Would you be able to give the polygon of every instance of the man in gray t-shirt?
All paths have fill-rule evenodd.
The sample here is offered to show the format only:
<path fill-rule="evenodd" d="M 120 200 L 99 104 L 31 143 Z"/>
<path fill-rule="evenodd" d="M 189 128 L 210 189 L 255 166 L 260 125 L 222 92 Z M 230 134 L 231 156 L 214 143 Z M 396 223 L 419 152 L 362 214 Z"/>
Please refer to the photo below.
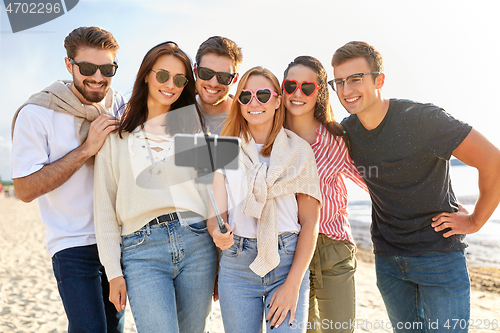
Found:
<path fill-rule="evenodd" d="M 227 38 L 218 36 L 213 36 L 202 43 L 197 51 L 195 68 L 197 97 L 198 104 L 205 122 L 205 126 L 211 133 L 220 135 L 222 129 L 226 121 L 233 100 L 229 94 L 230 89 L 237 80 L 239 67 L 242 61 L 242 56 L 241 49 L 231 40 Z"/>
<path fill-rule="evenodd" d="M 500 201 L 500 150 L 477 131 L 434 105 L 395 99 L 383 99 L 381 92 L 385 78 L 380 52 L 365 42 L 349 42 L 333 54 L 334 79 L 330 82 L 342 105 L 351 115 L 342 122 L 350 140 L 351 156 L 369 189 L 372 202 L 372 222 L 371 231 L 375 255 L 377 285 L 382 295 L 394 332 L 448 331 L 451 326 L 453 332 L 467 332 L 467 325 L 470 315 L 470 283 L 464 251 L 465 246 L 464 235 L 477 232 L 487 221 Z M 453 193 L 449 173 L 449 160 L 452 155 L 467 164 L 478 169 L 480 194 L 472 214 L 459 205 Z M 455 322 L 466 323 L 456 328 Z"/>

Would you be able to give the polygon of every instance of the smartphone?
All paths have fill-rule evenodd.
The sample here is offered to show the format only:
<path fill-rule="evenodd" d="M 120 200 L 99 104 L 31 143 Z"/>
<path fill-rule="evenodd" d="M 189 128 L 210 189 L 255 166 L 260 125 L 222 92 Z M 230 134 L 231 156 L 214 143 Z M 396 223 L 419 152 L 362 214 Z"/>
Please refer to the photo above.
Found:
<path fill-rule="evenodd" d="M 192 167 L 205 174 L 214 172 L 218 169 L 238 169 L 238 159 L 240 143 L 240 139 L 236 137 L 227 137 L 215 135 L 207 135 L 200 133 L 198 134 L 178 134 L 174 135 L 175 162 L 176 166 Z"/>

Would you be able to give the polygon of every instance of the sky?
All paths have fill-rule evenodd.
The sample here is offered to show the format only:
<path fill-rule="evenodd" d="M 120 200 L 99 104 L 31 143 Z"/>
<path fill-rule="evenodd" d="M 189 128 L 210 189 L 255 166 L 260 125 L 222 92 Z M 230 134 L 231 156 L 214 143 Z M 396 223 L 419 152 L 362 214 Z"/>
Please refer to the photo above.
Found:
<path fill-rule="evenodd" d="M 284 68 L 298 55 L 310 55 L 319 59 L 327 70 L 330 79 L 334 78 L 330 59 L 337 48 L 352 40 L 363 40 L 375 46 L 383 54 L 386 79 L 382 93 L 385 98 L 404 98 L 438 105 L 457 118 L 467 122 L 477 129 L 500 148 L 500 132 L 498 128 L 500 107 L 496 100 L 500 90 L 500 75 L 498 71 L 500 61 L 499 24 L 496 1 L 456 1 L 344 0 L 295 0 L 213 1 L 127 0 L 81 0 L 72 10 L 54 20 L 22 32 L 12 33 L 3 1 L 0 6 L 0 176 L 3 181 L 11 179 L 10 162 L 11 141 L 10 130 L 12 117 L 16 110 L 31 95 L 59 79 L 72 79 L 64 65 L 65 50 L 62 42 L 69 32 L 80 26 L 99 26 L 111 32 L 120 44 L 117 60 L 119 69 L 111 85 L 129 98 L 137 71 L 144 55 L 152 46 L 167 40 L 175 41 L 193 60 L 199 45 L 209 37 L 219 35 L 233 39 L 242 49 L 244 59 L 239 73 L 258 65 L 268 67 L 282 81 Z M 335 94 L 330 90 L 335 116 L 339 121 L 348 115 L 339 103 Z"/>

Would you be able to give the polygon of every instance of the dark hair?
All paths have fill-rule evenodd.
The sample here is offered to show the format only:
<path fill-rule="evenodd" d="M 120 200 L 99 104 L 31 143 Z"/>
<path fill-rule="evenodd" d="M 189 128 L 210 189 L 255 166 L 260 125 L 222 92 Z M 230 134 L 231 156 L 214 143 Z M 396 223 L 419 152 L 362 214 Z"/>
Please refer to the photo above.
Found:
<path fill-rule="evenodd" d="M 333 67 L 341 64 L 349 60 L 357 58 L 364 58 L 368 63 L 372 72 L 383 72 L 383 59 L 381 54 L 374 47 L 367 43 L 362 41 L 351 41 L 336 50 L 332 58 L 332 62 L 331 63 Z M 376 76 L 375 74 L 372 75 L 375 81 Z"/>
<path fill-rule="evenodd" d="M 299 65 L 305 66 L 313 70 L 317 75 L 317 80 L 320 87 L 314 111 L 314 118 L 322 123 L 325 128 L 333 135 L 342 137 L 348 146 L 349 144 L 348 139 L 342 125 L 335 121 L 332 108 L 330 101 L 327 80 L 327 74 L 325 69 L 319 60 L 311 56 L 300 56 L 295 58 L 293 62 L 290 63 L 284 72 L 284 79 L 287 78 L 290 68 Z"/>
<path fill-rule="evenodd" d="M 96 27 L 81 27 L 73 30 L 64 40 L 64 46 L 67 52 L 67 57 L 74 59 L 79 48 L 87 47 L 111 51 L 115 57 L 119 47 L 117 42 L 111 33 L 103 29 Z"/>
<path fill-rule="evenodd" d="M 195 99 L 195 82 L 192 70 L 191 61 L 187 54 L 180 49 L 175 42 L 168 41 L 157 45 L 148 51 L 141 64 L 135 81 L 131 97 L 125 108 L 124 114 L 119 125 L 118 132 L 121 138 L 122 131 L 133 132 L 138 126 L 142 126 L 147 121 L 148 115 L 148 110 L 147 101 L 149 92 L 147 83 L 145 81 L 146 77 L 159 57 L 166 55 L 172 55 L 182 61 L 186 70 L 186 76 L 188 82 L 178 99 L 173 103 L 170 110 L 174 110 L 183 107 L 193 105 L 196 109 L 198 117 L 199 123 L 191 117 L 181 117 L 182 113 L 175 121 L 175 126 L 169 127 L 167 122 L 167 133 L 171 134 L 188 131 L 189 132 L 195 132 L 201 122 L 203 127 L 203 120 Z"/>
<path fill-rule="evenodd" d="M 231 58 L 233 62 L 233 68 L 235 73 L 237 73 L 239 69 L 240 65 L 242 61 L 242 55 L 241 48 L 239 48 L 235 42 L 227 38 L 219 36 L 214 36 L 209 38 L 200 45 L 197 52 L 196 57 L 196 62 L 199 67 L 201 60 L 204 55 L 209 53 L 213 53 L 220 56 L 225 56 Z"/>

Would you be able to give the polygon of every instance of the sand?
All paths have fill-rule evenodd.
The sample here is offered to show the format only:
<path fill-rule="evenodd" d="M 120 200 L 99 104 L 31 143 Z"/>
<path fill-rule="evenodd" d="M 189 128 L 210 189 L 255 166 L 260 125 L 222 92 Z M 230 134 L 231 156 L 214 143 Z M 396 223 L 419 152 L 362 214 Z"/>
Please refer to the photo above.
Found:
<path fill-rule="evenodd" d="M 14 197 L 8 198 L 1 193 L 0 199 L 0 332 L 29 332 L 46 333 L 67 332 L 67 321 L 57 289 L 51 266 L 51 261 L 45 247 L 45 230 L 40 218 L 36 201 L 27 205 Z M 356 226 L 355 235 L 359 237 L 358 268 L 356 275 L 357 287 L 357 314 L 358 324 L 355 332 L 391 332 L 387 328 L 388 318 L 382 301 L 375 284 L 375 276 L 373 256 L 367 246 L 369 237 L 367 227 Z M 498 268 L 471 267 L 472 295 L 471 323 L 479 325 L 473 332 L 500 332 L 500 272 Z M 223 331 L 218 303 L 214 302 L 210 333 L 222 333 Z M 130 310 L 127 306 L 125 333 L 136 332 Z M 496 320 L 497 329 L 485 329 L 487 320 Z"/>

